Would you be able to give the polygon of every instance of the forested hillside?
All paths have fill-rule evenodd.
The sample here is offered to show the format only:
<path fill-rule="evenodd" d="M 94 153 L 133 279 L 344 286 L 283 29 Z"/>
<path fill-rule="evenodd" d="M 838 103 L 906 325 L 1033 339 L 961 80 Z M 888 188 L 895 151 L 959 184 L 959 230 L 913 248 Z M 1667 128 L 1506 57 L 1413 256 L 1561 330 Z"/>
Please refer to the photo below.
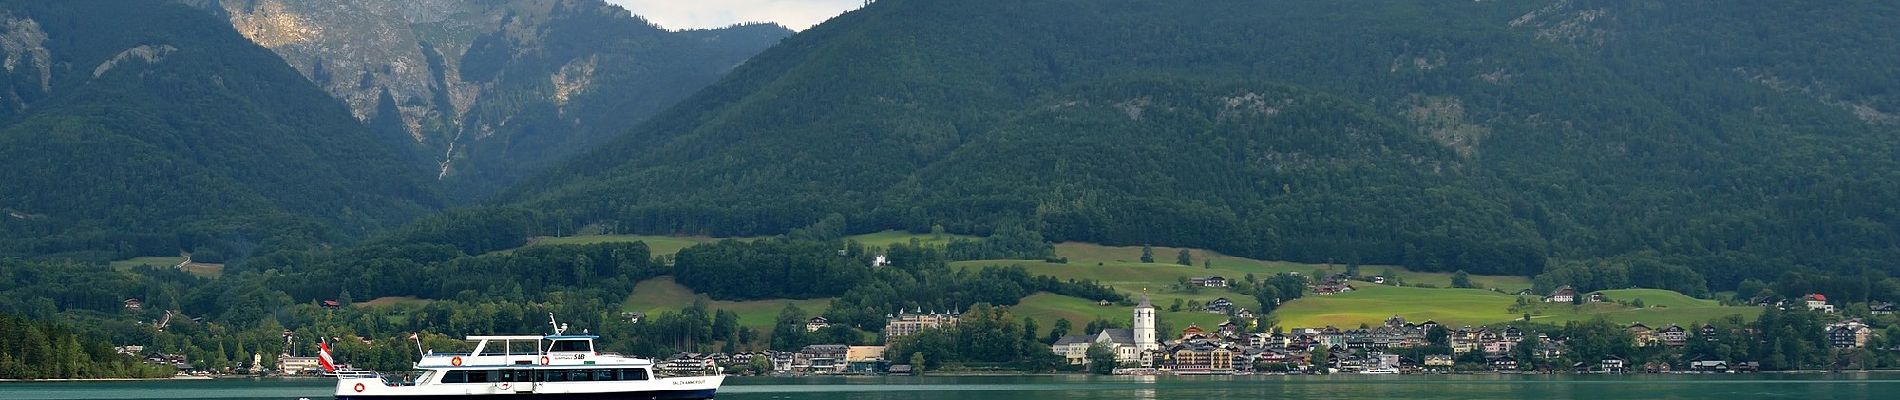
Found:
<path fill-rule="evenodd" d="M 441 202 L 418 167 L 376 142 L 347 109 L 304 80 L 269 51 L 251 43 L 221 21 L 184 6 L 162 2 L 63 1 L 0 1 L 0 36 L 6 44 L 4 80 L 0 92 L 0 188 L 0 255 L 64 255 L 95 259 L 199 252 L 204 262 L 242 256 L 259 247 L 316 244 L 384 228 L 437 208 Z"/>
<path fill-rule="evenodd" d="M 427 162 L 429 173 L 446 182 L 447 193 L 464 202 L 473 202 L 608 139 L 695 92 L 792 32 L 774 24 L 753 24 L 706 30 L 667 31 L 621 8 L 598 0 L 525 0 L 491 1 L 435 0 L 335 0 L 313 1 L 267 0 L 177 0 L 203 8 L 225 19 L 247 38 L 276 52 L 303 76 L 349 106 L 354 116 L 375 129 L 377 136 Z"/>
<path fill-rule="evenodd" d="M 1900 167 L 1892 156 L 1900 109 L 1892 95 L 1900 34 L 1887 28 L 1900 9 L 1888 2 L 1546 1 L 1521 2 L 1079 1 L 962 2 L 888 0 L 827 22 L 757 56 L 718 83 L 542 180 L 515 189 L 509 198 L 575 225 L 603 222 L 617 231 L 740 236 L 781 233 L 842 213 L 853 232 L 891 228 L 979 233 L 1020 222 L 1054 240 L 1194 246 L 1265 259 L 1399 264 L 1418 269 L 1535 275 L 1551 260 L 1689 269 L 1724 290 L 1750 276 L 1770 280 L 1787 271 L 1896 272 L 1880 260 L 1900 257 L 1895 201 L 1900 200 Z"/>

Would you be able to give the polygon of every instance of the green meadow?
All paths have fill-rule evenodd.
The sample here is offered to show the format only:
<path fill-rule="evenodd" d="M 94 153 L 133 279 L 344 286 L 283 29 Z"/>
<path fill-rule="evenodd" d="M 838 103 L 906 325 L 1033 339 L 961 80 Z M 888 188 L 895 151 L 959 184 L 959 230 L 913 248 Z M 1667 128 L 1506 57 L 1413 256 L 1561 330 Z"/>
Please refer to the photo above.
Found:
<path fill-rule="evenodd" d="M 666 276 L 639 282 L 621 307 L 625 311 L 643 312 L 653 317 L 666 312 L 676 312 L 688 306 L 701 295 L 686 287 L 675 282 L 672 277 Z M 810 316 L 820 315 L 829 305 L 832 299 L 731 301 L 707 300 L 708 308 L 714 310 L 728 310 L 739 314 L 741 325 L 750 327 L 764 335 L 771 331 L 778 315 L 788 303 L 796 304 Z"/>

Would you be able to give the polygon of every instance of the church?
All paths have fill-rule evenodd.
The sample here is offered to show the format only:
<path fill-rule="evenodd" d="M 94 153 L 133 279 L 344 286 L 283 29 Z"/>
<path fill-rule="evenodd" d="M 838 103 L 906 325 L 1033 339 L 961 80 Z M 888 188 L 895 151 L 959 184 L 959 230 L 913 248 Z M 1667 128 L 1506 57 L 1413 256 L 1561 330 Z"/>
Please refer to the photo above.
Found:
<path fill-rule="evenodd" d="M 1116 355 L 1117 363 L 1128 364 L 1137 364 L 1149 359 L 1148 354 L 1159 350 L 1160 346 L 1156 336 L 1156 312 L 1148 296 L 1144 293 L 1133 311 L 1130 329 L 1107 329 L 1095 334 L 1068 336 L 1062 338 L 1052 345 L 1053 352 L 1066 358 L 1071 364 L 1079 365 L 1087 362 L 1087 350 L 1092 344 L 1099 343 L 1107 345 Z"/>

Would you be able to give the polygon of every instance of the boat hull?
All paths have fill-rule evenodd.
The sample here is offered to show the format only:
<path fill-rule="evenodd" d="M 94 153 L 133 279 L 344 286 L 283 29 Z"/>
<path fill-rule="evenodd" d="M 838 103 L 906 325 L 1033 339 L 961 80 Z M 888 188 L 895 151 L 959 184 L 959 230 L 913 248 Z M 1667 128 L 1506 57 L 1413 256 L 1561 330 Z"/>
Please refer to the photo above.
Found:
<path fill-rule="evenodd" d="M 335 396 L 337 400 L 370 400 L 483 398 L 502 399 L 577 399 L 675 400 L 710 399 L 723 382 L 724 376 L 664 378 L 640 381 L 568 382 L 517 382 L 442 384 L 415 386 L 388 385 L 380 379 L 367 378 L 339 380 Z"/>
<path fill-rule="evenodd" d="M 517 393 L 483 394 L 431 395 L 337 395 L 336 400 L 443 400 L 476 398 L 491 399 L 521 399 L 600 400 L 694 400 L 714 398 L 716 389 L 700 389 L 696 390 L 672 390 L 633 392 L 573 393 Z"/>

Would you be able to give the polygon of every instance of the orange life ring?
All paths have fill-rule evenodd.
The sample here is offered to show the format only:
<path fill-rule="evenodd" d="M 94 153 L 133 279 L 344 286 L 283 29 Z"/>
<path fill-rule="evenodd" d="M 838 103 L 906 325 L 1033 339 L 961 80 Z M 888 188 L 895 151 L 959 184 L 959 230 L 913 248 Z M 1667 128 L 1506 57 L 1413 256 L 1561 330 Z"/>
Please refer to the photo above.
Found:
<path fill-rule="evenodd" d="M 549 365 L 550 363 L 550 359 L 548 356 L 545 356 L 541 357 L 541 364 L 544 365 Z"/>
<path fill-rule="evenodd" d="M 451 361 L 451 365 L 454 366 L 460 366 L 464 363 L 463 362 L 462 358 L 458 356 L 454 357 L 452 357 Z"/>
<path fill-rule="evenodd" d="M 365 385 L 362 383 L 356 383 L 353 388 L 356 392 L 360 393 L 365 391 L 366 389 Z"/>

